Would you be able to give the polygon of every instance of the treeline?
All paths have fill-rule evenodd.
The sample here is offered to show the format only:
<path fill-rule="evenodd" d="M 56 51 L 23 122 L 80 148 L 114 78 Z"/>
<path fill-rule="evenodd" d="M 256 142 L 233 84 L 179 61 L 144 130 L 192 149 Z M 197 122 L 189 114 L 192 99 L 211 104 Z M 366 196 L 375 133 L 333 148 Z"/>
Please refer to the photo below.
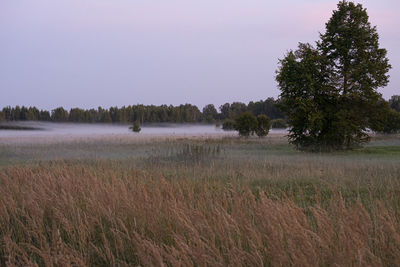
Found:
<path fill-rule="evenodd" d="M 51 111 L 43 110 L 33 107 L 18 106 L 14 107 L 6 106 L 0 112 L 0 121 L 40 121 L 63 122 L 100 123 L 128 123 L 137 122 L 141 124 L 146 123 L 159 123 L 163 122 L 176 123 L 191 123 L 204 122 L 211 123 L 235 118 L 239 115 L 245 112 L 250 112 L 256 116 L 263 114 L 272 119 L 284 118 L 284 114 L 279 109 L 277 105 L 278 101 L 273 98 L 266 98 L 268 99 L 255 102 L 252 101 L 247 104 L 239 102 L 227 103 L 220 106 L 218 111 L 213 104 L 206 105 L 201 112 L 198 107 L 194 105 L 188 104 L 176 106 L 168 105 L 154 106 L 156 105 L 136 105 L 124 106 L 120 108 L 114 107 L 107 109 L 100 107 L 96 109 L 87 109 L 73 108 L 68 111 L 61 106 Z"/>

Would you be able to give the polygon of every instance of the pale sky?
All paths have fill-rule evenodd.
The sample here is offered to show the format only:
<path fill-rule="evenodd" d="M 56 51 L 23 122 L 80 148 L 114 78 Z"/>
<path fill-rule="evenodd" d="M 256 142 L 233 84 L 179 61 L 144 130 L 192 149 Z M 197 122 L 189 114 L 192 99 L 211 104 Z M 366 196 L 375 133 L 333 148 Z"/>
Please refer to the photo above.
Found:
<path fill-rule="evenodd" d="M 217 107 L 227 102 L 239 101 L 245 103 L 280 95 L 274 78 L 278 59 L 283 57 L 287 50 L 296 48 L 299 42 L 316 42 L 338 1 L 324 0 L 283 0 L 277 1 L 255 0 L 45 0 L 0 0 L 0 107 L 22 105 L 50 109 L 60 106 L 90 108 L 143 104 L 180 104 L 189 103 L 197 105 L 201 108 L 210 102 Z M 379 90 L 386 99 L 395 94 L 400 94 L 400 0 L 365 0 L 360 2 L 367 9 L 372 25 L 377 25 L 381 47 L 386 48 L 392 68 L 389 86 Z"/>

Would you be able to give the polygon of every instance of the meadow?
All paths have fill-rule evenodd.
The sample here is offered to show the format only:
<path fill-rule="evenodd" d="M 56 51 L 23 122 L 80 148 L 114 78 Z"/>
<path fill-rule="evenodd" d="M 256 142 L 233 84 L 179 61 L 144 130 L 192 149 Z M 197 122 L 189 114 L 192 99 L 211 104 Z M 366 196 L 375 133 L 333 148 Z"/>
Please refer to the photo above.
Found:
<path fill-rule="evenodd" d="M 366 147 L 346 152 L 324 153 L 309 153 L 296 151 L 282 134 L 272 134 L 264 138 L 243 138 L 221 135 L 202 137 L 171 136 L 139 138 L 124 136 L 55 140 L 33 139 L 0 140 L 0 266 L 244 266 L 397 266 L 400 261 L 400 135 L 374 136 Z"/>

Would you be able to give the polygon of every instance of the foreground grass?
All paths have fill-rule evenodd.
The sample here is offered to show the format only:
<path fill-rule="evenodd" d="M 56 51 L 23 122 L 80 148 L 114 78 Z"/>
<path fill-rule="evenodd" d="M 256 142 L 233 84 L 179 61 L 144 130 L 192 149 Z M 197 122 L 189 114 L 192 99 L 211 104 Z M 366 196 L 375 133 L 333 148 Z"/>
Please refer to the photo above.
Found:
<path fill-rule="evenodd" d="M 400 259 L 400 155 L 393 143 L 373 143 L 364 149 L 347 153 L 323 154 L 298 153 L 281 140 L 236 139 L 216 140 L 183 140 L 178 140 L 131 144 L 66 144 L 47 146 L 5 147 L 18 159 L 0 168 L 0 265 L 81 266 L 149 266 L 158 265 L 237 266 L 241 265 L 306 266 L 358 265 L 365 266 L 396 266 Z M 66 151 L 70 151 L 66 160 L 61 157 Z M 37 160 L 30 160 L 34 152 Z"/>

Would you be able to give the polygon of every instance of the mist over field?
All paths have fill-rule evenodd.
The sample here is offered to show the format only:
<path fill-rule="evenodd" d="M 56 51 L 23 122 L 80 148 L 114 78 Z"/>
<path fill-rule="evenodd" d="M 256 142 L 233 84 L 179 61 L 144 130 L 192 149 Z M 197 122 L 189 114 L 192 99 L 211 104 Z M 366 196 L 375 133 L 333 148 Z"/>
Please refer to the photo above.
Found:
<path fill-rule="evenodd" d="M 13 125 L 23 127 L 29 127 L 36 128 L 33 130 L 0 130 L 0 138 L 3 137 L 41 136 L 45 137 L 46 136 L 50 137 L 75 136 L 77 137 L 82 136 L 88 137 L 102 135 L 119 135 L 123 134 L 127 135 L 136 136 L 129 128 L 130 125 L 124 124 L 102 124 L 70 123 L 31 122 L 13 122 L 6 125 Z M 138 135 L 195 135 L 210 134 L 223 133 L 222 129 L 214 125 L 184 124 L 161 123 L 155 124 L 146 124 L 141 126 L 142 130 Z"/>
<path fill-rule="evenodd" d="M 221 129 L 221 126 L 206 124 L 192 124 L 188 123 L 184 124 L 170 123 L 151 123 L 143 125 L 142 124 L 140 133 L 132 133 L 132 131 L 127 124 L 98 124 L 76 123 L 61 123 L 39 122 L 11 122 L 13 123 L 1 124 L 0 125 L 7 125 L 34 128 L 31 130 L 0 130 L 0 143 L 2 139 L 15 137 L 51 137 L 49 138 L 77 137 L 106 136 L 111 137 L 117 135 L 126 135 L 134 138 L 138 136 L 195 136 L 214 135 L 231 136 L 235 134 L 233 131 L 225 131 Z M 272 129 L 271 133 L 286 133 L 286 130 L 282 129 Z"/>

